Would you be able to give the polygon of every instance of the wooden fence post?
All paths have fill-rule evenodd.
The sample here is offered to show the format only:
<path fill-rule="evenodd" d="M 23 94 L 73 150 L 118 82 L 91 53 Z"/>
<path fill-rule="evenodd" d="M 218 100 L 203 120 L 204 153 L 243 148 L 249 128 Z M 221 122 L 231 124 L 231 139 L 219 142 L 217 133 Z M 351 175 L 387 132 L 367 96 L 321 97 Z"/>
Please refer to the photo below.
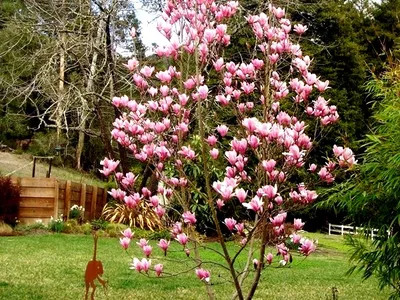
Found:
<path fill-rule="evenodd" d="M 80 206 L 84 208 L 86 212 L 85 204 L 86 200 L 86 184 L 84 183 L 82 183 L 81 186 L 80 202 Z"/>
<path fill-rule="evenodd" d="M 96 215 L 96 210 L 97 194 L 98 190 L 97 186 L 93 186 L 92 198 L 91 205 L 91 219 L 95 219 Z"/>
<path fill-rule="evenodd" d="M 69 212 L 71 200 L 71 188 L 72 184 L 70 180 L 67 180 L 65 189 L 64 210 L 64 215 L 65 215 L 67 220 L 69 220 Z"/>
<path fill-rule="evenodd" d="M 328 235 L 331 235 L 331 223 L 328 223 Z"/>
<path fill-rule="evenodd" d="M 54 180 L 55 184 L 53 185 L 55 185 L 54 190 L 55 188 L 54 199 L 54 219 L 58 219 L 58 215 L 59 201 L 59 185 L 57 180 Z"/>
<path fill-rule="evenodd" d="M 344 225 L 341 225 L 341 235 L 344 235 Z"/>

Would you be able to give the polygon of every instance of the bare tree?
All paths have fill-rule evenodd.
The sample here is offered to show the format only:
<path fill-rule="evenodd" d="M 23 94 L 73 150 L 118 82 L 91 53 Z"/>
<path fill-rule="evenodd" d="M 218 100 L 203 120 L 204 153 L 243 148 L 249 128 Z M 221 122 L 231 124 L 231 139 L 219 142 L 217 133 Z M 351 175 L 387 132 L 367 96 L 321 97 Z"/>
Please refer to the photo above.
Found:
<path fill-rule="evenodd" d="M 30 31 L 31 36 L 39 36 L 45 41 L 33 52 L 32 57 L 40 57 L 42 62 L 32 79 L 22 87 L 16 87 L 12 80 L 6 83 L 14 93 L 8 93 L 7 97 L 11 100 L 22 96 L 34 106 L 39 123 L 38 127 L 43 126 L 56 129 L 57 135 L 57 143 L 60 143 L 60 136 L 64 133 L 68 137 L 71 131 L 77 132 L 78 140 L 76 146 L 75 159 L 78 170 L 82 167 L 81 158 L 85 144 L 85 138 L 88 134 L 101 137 L 106 152 L 113 157 L 113 150 L 110 141 L 108 127 L 109 120 L 104 120 L 115 116 L 118 112 L 111 109 L 110 102 L 116 89 L 125 89 L 127 72 L 115 67 L 118 56 L 116 52 L 117 44 L 126 44 L 125 36 L 130 27 L 138 25 L 134 15 L 134 7 L 126 0 L 60 0 L 56 1 L 34 0 L 25 0 L 27 14 L 15 21 L 16 27 Z M 126 160 L 126 153 L 119 151 L 122 161 Z M 121 165 L 127 166 L 125 162 Z"/>

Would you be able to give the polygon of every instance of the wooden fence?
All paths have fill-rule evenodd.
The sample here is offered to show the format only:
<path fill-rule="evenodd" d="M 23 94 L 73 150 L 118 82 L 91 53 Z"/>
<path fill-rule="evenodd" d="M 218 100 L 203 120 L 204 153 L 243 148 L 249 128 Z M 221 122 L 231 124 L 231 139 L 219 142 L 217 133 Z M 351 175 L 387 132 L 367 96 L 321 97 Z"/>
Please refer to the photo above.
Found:
<path fill-rule="evenodd" d="M 48 223 L 51 217 L 57 218 L 63 215 L 64 219 L 68 219 L 70 208 L 74 205 L 82 206 L 85 210 L 84 215 L 84 220 L 92 220 L 100 217 L 103 208 L 107 200 L 107 192 L 105 189 L 80 183 L 71 182 L 71 181 L 58 180 L 54 178 L 12 178 L 13 183 L 20 187 L 20 197 L 19 220 L 24 223 L 29 224 L 34 223 L 40 220 L 44 223 Z"/>

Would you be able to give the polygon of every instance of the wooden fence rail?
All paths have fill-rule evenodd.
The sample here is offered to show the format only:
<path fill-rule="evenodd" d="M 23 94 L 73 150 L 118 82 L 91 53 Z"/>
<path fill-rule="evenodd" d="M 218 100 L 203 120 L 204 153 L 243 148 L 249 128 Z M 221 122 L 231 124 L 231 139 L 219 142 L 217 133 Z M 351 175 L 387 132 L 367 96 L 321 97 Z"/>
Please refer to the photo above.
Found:
<path fill-rule="evenodd" d="M 359 233 L 367 234 L 364 229 L 365 228 L 348 225 L 337 225 L 329 223 L 328 226 L 328 233 L 329 235 L 334 234 L 342 234 L 340 235 L 349 234 L 361 234 Z M 370 237 L 373 240 L 375 236 L 376 237 L 378 233 L 378 229 L 370 229 L 368 233 Z"/>
<path fill-rule="evenodd" d="M 63 215 L 65 219 L 69 219 L 69 214 L 70 208 L 74 205 L 82 206 L 85 210 L 84 215 L 84 220 L 92 220 L 100 217 L 103 207 L 106 203 L 107 199 L 107 192 L 105 189 L 80 183 L 71 182 L 71 181 L 58 180 L 54 178 L 12 178 L 13 183 L 20 187 L 20 199 L 19 220 L 24 223 L 29 224 L 34 223 L 40 220 L 47 224 L 52 217 L 57 218 Z"/>

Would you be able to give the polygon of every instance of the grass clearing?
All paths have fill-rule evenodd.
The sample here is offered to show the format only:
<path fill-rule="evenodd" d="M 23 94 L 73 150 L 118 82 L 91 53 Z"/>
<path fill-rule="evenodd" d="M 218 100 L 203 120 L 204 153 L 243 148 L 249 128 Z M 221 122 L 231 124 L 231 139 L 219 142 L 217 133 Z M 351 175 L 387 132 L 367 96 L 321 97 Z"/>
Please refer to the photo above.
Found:
<path fill-rule="evenodd" d="M 92 258 L 93 240 L 91 236 L 79 235 L 49 234 L 47 235 L 36 235 L 5 237 L 0 237 L 0 299 L 14 300 L 31 299 L 84 299 L 84 274 L 87 262 Z M 359 300 L 372 299 L 387 299 L 389 290 L 379 291 L 375 278 L 362 283 L 360 275 L 353 275 L 348 277 L 344 275 L 349 266 L 346 255 L 346 249 L 341 236 L 328 236 L 320 234 L 310 234 L 311 237 L 320 241 L 318 251 L 307 259 L 294 254 L 294 262 L 290 268 L 268 268 L 263 272 L 259 289 L 253 299 L 332 299 L 332 288 L 337 288 L 339 299 Z M 104 295 L 102 288 L 99 283 L 95 299 L 207 299 L 204 286 L 196 277 L 193 270 L 179 276 L 160 278 L 149 278 L 129 269 L 132 254 L 142 258 L 141 249 L 135 245 L 136 240 L 132 241 L 129 257 L 120 247 L 117 238 L 105 238 L 99 237 L 97 259 L 102 261 L 105 272 L 103 277 L 109 281 L 108 295 Z M 211 280 L 215 287 L 216 299 L 230 299 L 233 290 L 226 271 L 208 265 L 203 266 L 211 269 Z M 165 272 L 178 271 L 186 264 L 186 258 L 177 242 L 172 242 L 168 257 L 168 262 L 152 257 L 152 265 L 163 261 Z M 215 252 L 208 251 L 204 259 L 222 261 Z M 157 241 L 151 241 L 154 255 L 159 255 L 161 252 L 156 245 Z M 229 248 L 232 252 L 238 245 L 229 242 Z M 243 264 L 245 258 L 241 257 L 238 263 Z M 209 247 L 219 247 L 214 242 Z"/>

